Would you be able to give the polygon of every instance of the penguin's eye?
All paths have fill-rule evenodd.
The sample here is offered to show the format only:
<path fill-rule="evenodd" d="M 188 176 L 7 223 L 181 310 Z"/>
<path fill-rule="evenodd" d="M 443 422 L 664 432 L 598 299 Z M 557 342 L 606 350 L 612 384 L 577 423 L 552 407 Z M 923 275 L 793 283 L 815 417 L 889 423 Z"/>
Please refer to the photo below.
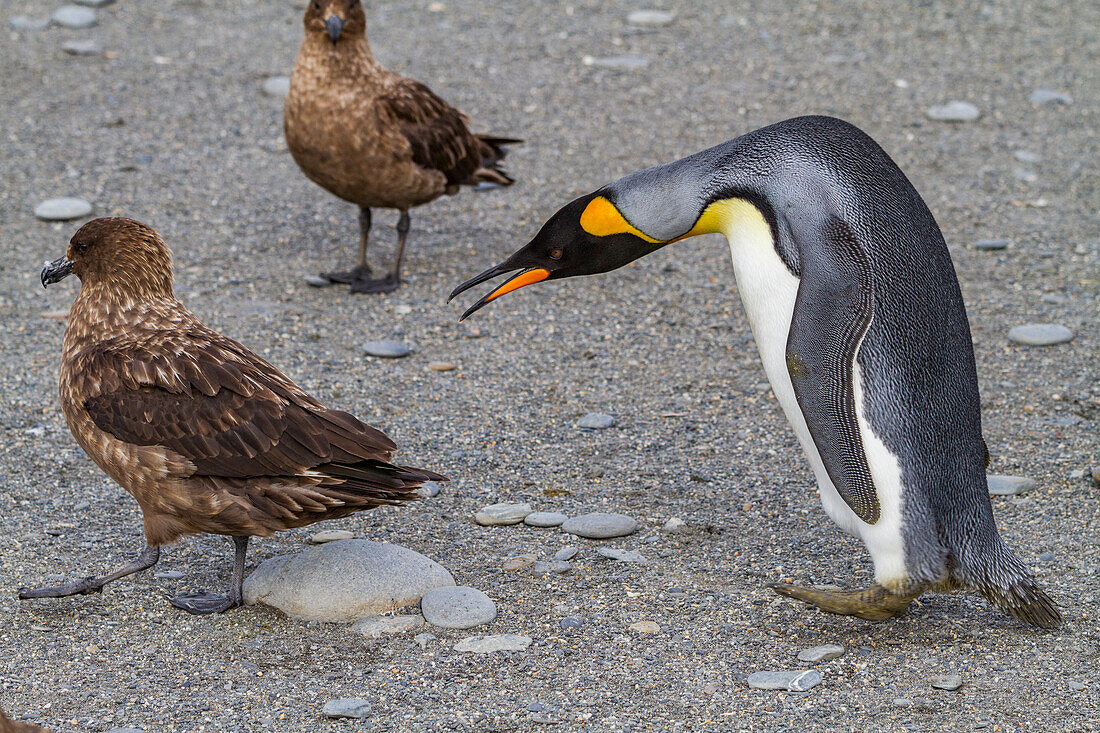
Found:
<path fill-rule="evenodd" d="M 553 248 L 549 253 L 549 257 L 554 260 L 560 260 L 563 255 L 563 248 Z"/>

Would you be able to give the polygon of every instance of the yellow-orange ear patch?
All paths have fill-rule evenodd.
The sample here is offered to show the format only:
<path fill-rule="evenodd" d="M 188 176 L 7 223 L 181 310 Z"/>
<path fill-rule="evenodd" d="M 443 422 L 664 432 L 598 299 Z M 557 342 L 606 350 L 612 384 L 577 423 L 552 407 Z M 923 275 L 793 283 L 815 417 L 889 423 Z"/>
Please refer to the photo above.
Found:
<path fill-rule="evenodd" d="M 618 234 L 628 233 L 638 237 L 650 243 L 661 243 L 661 240 L 652 238 L 629 223 L 613 203 L 603 196 L 599 196 L 592 200 L 587 206 L 581 216 L 579 222 L 582 229 L 593 236 L 608 236 Z"/>

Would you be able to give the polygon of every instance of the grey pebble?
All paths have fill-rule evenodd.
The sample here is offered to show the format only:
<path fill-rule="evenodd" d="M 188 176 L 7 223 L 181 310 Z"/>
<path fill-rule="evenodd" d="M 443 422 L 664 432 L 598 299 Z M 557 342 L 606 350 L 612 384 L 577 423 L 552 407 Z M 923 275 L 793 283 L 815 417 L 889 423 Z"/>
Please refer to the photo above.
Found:
<path fill-rule="evenodd" d="M 1022 494 L 1034 488 L 1038 484 L 1035 480 L 1025 477 L 990 474 L 987 477 L 988 489 L 991 496 L 1013 496 Z"/>
<path fill-rule="evenodd" d="M 94 56 L 102 53 L 102 49 L 96 41 L 89 39 L 83 39 L 79 40 L 73 40 L 67 41 L 62 44 L 62 49 L 65 53 L 76 56 Z"/>
<path fill-rule="evenodd" d="M 262 88 L 263 93 L 268 96 L 280 98 L 287 96 L 289 91 L 290 79 L 286 76 L 275 76 L 267 78 L 263 83 Z"/>
<path fill-rule="evenodd" d="M 343 540 L 349 540 L 354 538 L 354 534 L 346 530 L 322 530 L 312 534 L 309 539 L 310 543 L 315 544 L 323 544 Z"/>
<path fill-rule="evenodd" d="M 425 593 L 421 601 L 421 611 L 426 621 L 432 625 L 443 628 L 462 629 L 471 628 L 492 622 L 497 616 L 497 606 L 489 597 L 479 590 L 461 585 L 434 589 Z"/>
<path fill-rule="evenodd" d="M 962 677 L 957 674 L 948 674 L 934 677 L 931 681 L 931 686 L 936 689 L 951 691 L 959 690 L 963 683 Z"/>
<path fill-rule="evenodd" d="M 1013 155 L 1016 160 L 1025 163 L 1033 164 L 1041 161 L 1042 157 L 1038 154 L 1031 151 L 1020 149 L 1022 150 L 1016 150 Z"/>
<path fill-rule="evenodd" d="M 35 207 L 34 214 L 37 218 L 48 221 L 66 221 L 85 217 L 93 211 L 92 206 L 88 201 L 73 197 L 61 197 L 43 201 Z"/>
<path fill-rule="evenodd" d="M 439 483 L 434 481 L 428 481 L 423 483 L 418 491 L 419 494 L 427 498 L 433 498 L 439 495 L 441 491 L 441 487 Z"/>
<path fill-rule="evenodd" d="M 529 712 L 527 718 L 530 722 L 549 725 L 557 725 L 561 723 L 561 721 L 544 712 Z"/>
<path fill-rule="evenodd" d="M 335 719 L 341 718 L 362 719 L 369 717 L 371 710 L 370 702 L 362 698 L 331 699 L 325 703 L 322 710 L 324 716 Z"/>
<path fill-rule="evenodd" d="M 892 699 L 892 704 L 898 707 L 908 707 L 912 705 L 912 701 L 910 699 L 902 697 Z"/>
<path fill-rule="evenodd" d="M 377 616 L 360 619 L 351 626 L 350 631 L 357 633 L 369 638 L 376 638 L 404 633 L 417 629 L 424 625 L 425 619 L 419 614 L 412 615 Z"/>
<path fill-rule="evenodd" d="M 438 639 L 438 637 L 433 634 L 428 632 L 424 632 L 416 635 L 413 640 L 421 649 L 425 649 L 430 642 Z"/>
<path fill-rule="evenodd" d="M 502 634 L 482 637 L 466 637 L 454 645 L 454 651 L 483 654 L 501 651 L 522 651 L 528 648 L 532 640 L 528 636 L 509 634 Z"/>
<path fill-rule="evenodd" d="M 113 4 L 116 0 L 72 0 L 73 4 L 95 8 L 104 7 Z"/>
<path fill-rule="evenodd" d="M 9 19 L 9 26 L 15 30 L 20 31 L 38 31 L 46 29 L 50 23 L 49 17 L 39 16 L 16 15 Z"/>
<path fill-rule="evenodd" d="M 1033 323 L 1014 327 L 1009 330 L 1008 337 L 1013 342 L 1025 345 L 1038 346 L 1054 345 L 1069 342 L 1074 338 L 1074 332 L 1068 328 L 1057 324 Z"/>
<path fill-rule="evenodd" d="M 823 679 L 821 674 L 815 670 L 798 670 L 794 671 L 763 671 L 750 674 L 746 680 L 749 686 L 756 689 L 771 690 L 806 691 L 820 684 Z"/>
<path fill-rule="evenodd" d="M 306 275 L 303 279 L 306 284 L 312 287 L 319 288 L 327 287 L 333 284 L 332 282 L 326 278 L 316 275 Z"/>
<path fill-rule="evenodd" d="M 592 513 L 571 518 L 562 524 L 562 530 L 568 533 L 591 539 L 605 539 L 629 535 L 637 531 L 638 527 L 637 521 L 626 515 L 615 513 Z"/>
<path fill-rule="evenodd" d="M 1039 88 L 1032 92 L 1029 98 L 1030 103 L 1037 105 L 1042 105 L 1056 103 L 1063 105 L 1069 105 L 1073 104 L 1073 97 L 1069 94 L 1065 92 L 1043 88 Z"/>
<path fill-rule="evenodd" d="M 135 728 L 113 728 L 105 732 L 108 733 L 144 733 L 143 729 Z"/>
<path fill-rule="evenodd" d="M 833 644 L 822 645 L 800 651 L 797 655 L 798 659 L 803 662 L 814 663 L 833 660 L 843 656 L 846 650 L 845 646 Z"/>
<path fill-rule="evenodd" d="M 662 528 L 664 531 L 672 533 L 681 533 L 686 531 L 686 523 L 677 517 L 670 517 L 665 523 Z"/>
<path fill-rule="evenodd" d="M 1047 551 L 1042 553 L 1038 556 L 1038 560 L 1044 562 L 1051 562 L 1056 559 L 1056 555 L 1052 552 Z"/>
<path fill-rule="evenodd" d="M 645 563 L 646 559 L 642 554 L 636 551 L 613 548 L 599 548 L 597 551 L 600 556 L 617 561 L 631 563 Z"/>
<path fill-rule="evenodd" d="M 97 13 L 92 9 L 75 5 L 67 5 L 56 9 L 51 14 L 51 19 L 54 24 L 67 28 L 82 29 L 93 27 L 97 24 Z"/>
<path fill-rule="evenodd" d="M 1054 305 L 1064 305 L 1068 302 L 1065 297 L 1055 294 L 1048 293 L 1041 296 L 1041 300 L 1046 303 Z"/>
<path fill-rule="evenodd" d="M 980 118 L 981 112 L 975 105 L 964 101 L 953 101 L 946 104 L 930 107 L 925 114 L 932 120 L 948 122 L 965 122 L 974 121 Z"/>
<path fill-rule="evenodd" d="M 484 526 L 501 526 L 517 524 L 524 521 L 533 511 L 530 505 L 526 503 L 499 503 L 485 506 L 475 514 L 474 519 L 477 524 Z"/>
<path fill-rule="evenodd" d="M 162 571 L 154 573 L 154 579 L 175 580 L 183 579 L 186 575 L 180 571 Z"/>
<path fill-rule="evenodd" d="M 533 512 L 525 517 L 523 522 L 530 526 L 542 528 L 556 527 L 562 525 L 568 518 L 566 515 L 554 512 Z"/>
<path fill-rule="evenodd" d="M 362 350 L 366 355 L 381 358 L 401 358 L 411 354 L 411 348 L 407 345 L 401 342 L 390 340 L 368 341 L 362 345 Z"/>
<path fill-rule="evenodd" d="M 596 57 L 586 56 L 582 59 L 585 66 L 592 66 L 619 69 L 633 69 L 642 68 L 648 65 L 648 59 L 644 57 L 632 56 Z"/>
<path fill-rule="evenodd" d="M 559 620 L 559 626 L 564 629 L 575 628 L 580 628 L 583 624 L 583 620 L 574 616 L 567 616 Z"/>
<path fill-rule="evenodd" d="M 577 423 L 577 427 L 584 429 L 591 430 L 608 429 L 616 424 L 616 418 L 610 415 L 602 413 L 588 413 L 581 418 Z"/>
<path fill-rule="evenodd" d="M 544 575 L 550 573 L 564 574 L 569 572 L 573 569 L 573 565 L 567 561 L 554 560 L 550 562 L 535 562 L 532 566 L 532 573 L 538 575 Z"/>
<path fill-rule="evenodd" d="M 1073 680 L 1067 681 L 1067 686 L 1071 689 L 1077 691 L 1081 691 L 1087 688 L 1085 684 L 1079 681 Z"/>
<path fill-rule="evenodd" d="M 638 27 L 651 28 L 656 28 L 668 26 L 674 21 L 675 16 L 671 13 L 665 11 L 649 9 L 641 9 L 629 13 L 627 17 L 628 24 Z"/>
<path fill-rule="evenodd" d="M 1005 239 L 984 239 L 974 243 L 973 248 L 979 250 L 988 251 L 1005 250 L 1009 245 L 1011 240 Z"/>
<path fill-rule="evenodd" d="M 1038 174 L 1029 169 L 1018 167 L 1013 171 L 1014 177 L 1018 180 L 1029 183 L 1032 183 L 1038 180 Z"/>
<path fill-rule="evenodd" d="M 573 559 L 579 552 L 578 548 L 571 546 L 566 546 L 556 552 L 553 558 L 556 561 L 568 561 Z"/>

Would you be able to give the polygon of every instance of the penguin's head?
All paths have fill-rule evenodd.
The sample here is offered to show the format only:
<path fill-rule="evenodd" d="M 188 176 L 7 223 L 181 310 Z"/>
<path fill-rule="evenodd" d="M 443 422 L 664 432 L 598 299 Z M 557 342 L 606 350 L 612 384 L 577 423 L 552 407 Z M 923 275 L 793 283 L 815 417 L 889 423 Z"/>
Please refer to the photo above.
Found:
<path fill-rule="evenodd" d="M 492 301 L 509 292 L 540 281 L 606 272 L 623 266 L 669 243 L 649 236 L 630 223 L 614 202 L 614 189 L 605 188 L 574 200 L 555 213 L 528 244 L 497 265 L 458 286 L 451 294 L 449 300 L 474 286 L 503 274 L 519 272 L 475 303 L 460 317 L 461 321 Z"/>

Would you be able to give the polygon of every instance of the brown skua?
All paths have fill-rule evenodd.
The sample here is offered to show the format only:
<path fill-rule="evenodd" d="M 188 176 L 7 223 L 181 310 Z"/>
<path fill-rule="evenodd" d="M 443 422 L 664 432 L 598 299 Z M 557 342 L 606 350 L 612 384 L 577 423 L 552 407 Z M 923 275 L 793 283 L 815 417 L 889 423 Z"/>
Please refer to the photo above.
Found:
<path fill-rule="evenodd" d="M 136 559 L 106 576 L 93 577 L 56 587 L 20 591 L 20 598 L 58 597 L 99 592 L 105 584 L 155 565 L 162 545 L 185 535 L 204 533 L 232 536 L 237 551 L 229 595 L 191 594 L 172 599 L 172 604 L 193 613 L 216 613 L 240 605 L 248 539 L 384 505 L 397 505 L 416 498 L 415 491 L 423 481 L 443 479 L 433 472 L 389 463 L 396 446 L 387 436 L 345 412 L 327 408 L 266 361 L 235 341 L 205 326 L 173 296 L 171 254 L 155 230 L 130 219 L 104 218 L 87 223 L 73 236 L 66 255 L 44 267 L 40 278 L 45 286 L 75 272 L 82 286 L 70 312 L 59 373 L 63 413 L 76 440 L 97 465 L 135 497 L 143 513 L 147 546 Z"/>
<path fill-rule="evenodd" d="M 506 153 L 503 147 L 521 140 L 474 134 L 468 129 L 467 118 L 421 83 L 388 70 L 374 59 L 366 34 L 366 15 L 359 0 L 312 0 L 304 14 L 305 36 L 293 68 L 284 114 L 285 139 L 294 158 L 305 175 L 327 191 L 360 207 L 360 241 L 357 265 L 349 271 L 323 273 L 329 281 L 350 284 L 352 292 L 389 292 L 399 287 L 402 260 L 410 224 L 409 209 L 458 192 L 460 186 L 511 185 L 514 180 L 499 167 Z M 372 278 L 367 256 L 372 207 L 399 210 L 397 253 L 392 270 L 382 278 Z"/>
<path fill-rule="evenodd" d="M 51 733 L 47 729 L 34 725 L 12 720 L 5 715 L 4 711 L 0 708 L 0 733 Z"/>

